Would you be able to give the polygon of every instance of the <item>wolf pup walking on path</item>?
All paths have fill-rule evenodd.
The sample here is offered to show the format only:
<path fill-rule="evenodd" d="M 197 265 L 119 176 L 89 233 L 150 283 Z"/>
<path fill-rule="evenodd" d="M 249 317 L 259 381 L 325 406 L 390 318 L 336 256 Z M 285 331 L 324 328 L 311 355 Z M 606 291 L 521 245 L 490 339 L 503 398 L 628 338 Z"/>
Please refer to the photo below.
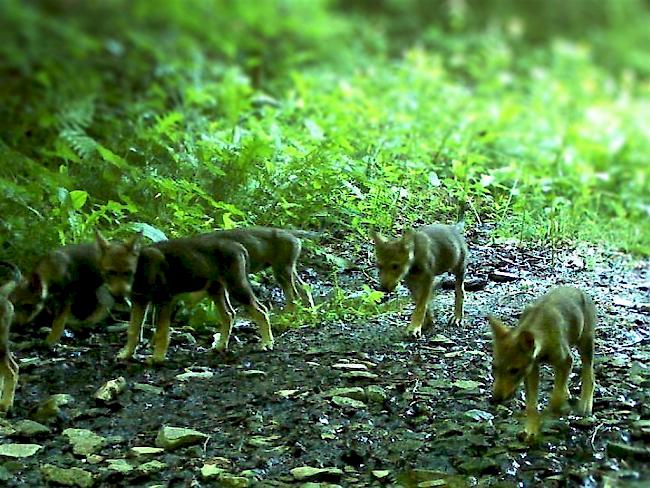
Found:
<path fill-rule="evenodd" d="M 375 245 L 376 257 L 382 291 L 392 291 L 403 279 L 416 305 L 407 331 L 415 337 L 420 336 L 423 325 L 433 325 L 433 318 L 429 304 L 433 291 L 434 278 L 446 272 L 452 273 L 455 277 L 455 303 L 453 321 L 456 325 L 461 325 L 463 316 L 464 280 L 468 255 L 468 250 L 462 233 L 463 223 L 453 225 L 429 225 L 406 231 L 402 237 L 390 240 L 373 231 L 371 235 Z"/>
<path fill-rule="evenodd" d="M 493 370 L 494 382 L 492 402 L 501 403 L 512 398 L 519 384 L 524 380 L 526 395 L 526 421 L 525 432 L 530 440 L 534 440 L 540 430 L 540 420 L 537 408 L 539 373 L 539 364 L 551 364 L 555 371 L 555 382 L 549 405 L 550 412 L 559 413 L 569 396 L 568 381 L 572 365 L 571 347 L 576 346 L 582 361 L 581 388 L 579 407 L 580 414 L 591 415 L 593 404 L 594 382 L 593 363 L 596 311 L 592 300 L 580 290 L 570 287 L 560 287 L 550 291 L 524 310 L 516 328 L 509 328 L 492 316 L 488 317 L 492 329 L 493 341 Z"/>
<path fill-rule="evenodd" d="M 248 277 L 248 253 L 241 244 L 220 237 L 218 232 L 190 237 L 166 240 L 141 249 L 107 241 L 101 247 L 100 266 L 105 277 L 107 287 L 113 294 L 130 296 L 132 305 L 127 343 L 118 355 L 118 359 L 131 359 L 137 346 L 147 307 L 151 304 L 158 308 L 154 337 L 152 363 L 163 363 L 170 341 L 170 327 L 174 301 L 177 296 L 184 293 L 205 292 L 214 300 L 222 320 L 221 334 L 217 349 L 227 349 L 234 320 L 234 309 L 230 303 L 229 295 L 245 306 L 252 319 L 259 327 L 262 338 L 262 349 L 268 350 L 273 349 L 274 340 L 266 310 L 258 301 L 253 292 Z"/>

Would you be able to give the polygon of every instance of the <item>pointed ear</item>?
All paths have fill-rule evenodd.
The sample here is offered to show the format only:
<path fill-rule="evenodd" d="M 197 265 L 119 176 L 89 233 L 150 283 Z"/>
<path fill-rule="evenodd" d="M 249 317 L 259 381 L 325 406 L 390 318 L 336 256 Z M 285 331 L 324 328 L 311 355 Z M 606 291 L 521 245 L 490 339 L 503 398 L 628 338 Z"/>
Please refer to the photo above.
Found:
<path fill-rule="evenodd" d="M 404 249 L 408 251 L 412 251 L 415 245 L 414 240 L 415 236 L 415 232 L 411 229 L 409 229 L 403 234 L 402 238 L 401 238 Z"/>
<path fill-rule="evenodd" d="M 110 244 L 108 240 L 103 236 L 99 230 L 95 230 L 95 234 L 96 242 L 101 253 L 103 254 L 109 246 Z"/>
<path fill-rule="evenodd" d="M 139 252 L 140 248 L 140 241 L 142 237 L 142 233 L 137 233 L 125 242 L 125 246 L 131 253 L 136 254 Z"/>
<path fill-rule="evenodd" d="M 519 338 L 518 340 L 519 344 L 523 351 L 528 352 L 532 352 L 535 347 L 535 338 L 533 334 L 529 331 L 523 331 L 519 334 Z"/>
<path fill-rule="evenodd" d="M 487 317 L 491 327 L 493 339 L 497 342 L 507 336 L 509 332 L 509 328 L 499 319 L 491 315 Z"/>
<path fill-rule="evenodd" d="M 375 245 L 378 246 L 384 244 L 386 240 L 383 236 L 374 230 L 371 230 L 370 235 L 370 236 L 374 242 Z"/>

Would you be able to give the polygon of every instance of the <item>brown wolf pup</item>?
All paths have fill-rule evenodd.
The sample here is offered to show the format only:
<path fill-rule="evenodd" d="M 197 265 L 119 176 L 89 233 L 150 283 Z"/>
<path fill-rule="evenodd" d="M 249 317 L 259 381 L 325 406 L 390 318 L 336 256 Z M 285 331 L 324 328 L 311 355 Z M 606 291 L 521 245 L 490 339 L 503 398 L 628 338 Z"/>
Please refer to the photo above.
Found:
<path fill-rule="evenodd" d="M 9 334 L 14 315 L 14 308 L 8 296 L 20 280 L 20 273 L 16 267 L 4 262 L 0 265 L 13 269 L 14 278 L 0 287 L 0 388 L 1 392 L 0 403 L 0 413 L 8 412 L 13 405 L 15 390 L 18 382 L 19 366 L 10 350 L 9 341 Z"/>
<path fill-rule="evenodd" d="M 555 382 L 549 405 L 550 412 L 559 413 L 569 396 L 568 381 L 572 365 L 571 347 L 576 346 L 582 361 L 581 392 L 578 410 L 587 416 L 592 413 L 594 386 L 593 359 L 596 310 L 592 300 L 580 290 L 570 287 L 559 287 L 550 291 L 524 310 L 516 328 L 509 328 L 496 318 L 488 317 L 492 329 L 493 341 L 493 371 L 494 381 L 492 402 L 501 403 L 512 398 L 519 384 L 524 380 L 526 395 L 526 417 L 525 432 L 530 439 L 534 439 L 540 432 L 540 419 L 537 407 L 539 375 L 539 365 L 543 363 L 549 364 L 555 369 Z"/>
<path fill-rule="evenodd" d="M 246 248 L 249 258 L 249 273 L 255 273 L 264 269 L 271 268 L 274 276 L 284 292 L 287 309 L 293 309 L 298 296 L 303 304 L 310 307 L 314 306 L 313 299 L 306 285 L 299 276 L 296 268 L 302 245 L 301 240 L 296 236 L 297 231 L 289 231 L 277 228 L 263 227 L 253 227 L 229 230 L 218 231 L 218 236 L 239 243 Z"/>
<path fill-rule="evenodd" d="M 407 330 L 411 334 L 416 337 L 420 336 L 423 325 L 433 325 L 433 318 L 429 305 L 433 290 L 434 278 L 446 272 L 452 273 L 455 277 L 455 304 L 453 321 L 457 326 L 463 322 L 464 281 L 468 252 L 462 232 L 462 224 L 455 225 L 429 225 L 406 231 L 402 237 L 388 240 L 373 231 L 371 235 L 375 245 L 376 259 L 382 291 L 391 291 L 403 280 L 408 288 L 415 303 L 415 310 Z"/>
<path fill-rule="evenodd" d="M 112 304 L 112 300 L 102 287 L 103 277 L 99 267 L 99 246 L 103 238 L 98 234 L 96 242 L 64 246 L 50 252 L 40 259 L 32 273 L 21 281 L 9 297 L 15 308 L 15 323 L 23 325 L 29 323 L 44 309 L 48 309 L 54 317 L 51 331 L 46 339 L 46 343 L 51 346 L 59 342 L 69 318 L 84 322 L 97 322 L 106 316 Z M 134 246 L 136 242 L 131 242 L 129 246 Z"/>
<path fill-rule="evenodd" d="M 132 306 L 127 343 L 118 355 L 118 359 L 129 359 L 133 356 L 140 337 L 141 329 L 148 306 L 152 303 L 158 310 L 154 337 L 152 363 L 163 363 L 169 346 L 171 317 L 175 298 L 183 293 L 206 292 L 214 301 L 222 319 L 221 336 L 217 349 L 227 349 L 234 318 L 234 311 L 228 296 L 233 297 L 245 307 L 260 329 L 263 349 L 268 350 L 273 349 L 274 340 L 266 310 L 256 299 L 248 279 L 248 254 L 245 247 L 238 243 L 221 238 L 217 232 L 190 237 L 162 241 L 141 249 L 130 247 L 124 244 L 106 242 L 101 247 L 100 265 L 109 290 L 115 295 L 130 295 Z"/>

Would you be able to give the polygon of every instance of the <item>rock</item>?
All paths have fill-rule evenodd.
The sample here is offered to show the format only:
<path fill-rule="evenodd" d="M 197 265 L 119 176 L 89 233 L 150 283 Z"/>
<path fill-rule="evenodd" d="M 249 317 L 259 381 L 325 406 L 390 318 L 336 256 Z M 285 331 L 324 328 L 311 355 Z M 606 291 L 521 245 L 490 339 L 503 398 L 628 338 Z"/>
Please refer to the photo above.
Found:
<path fill-rule="evenodd" d="M 330 400 L 336 405 L 340 407 L 348 407 L 356 409 L 362 409 L 366 407 L 366 405 L 364 402 L 345 397 L 335 396 Z"/>
<path fill-rule="evenodd" d="M 101 387 L 94 393 L 93 398 L 105 402 L 109 402 L 113 400 L 125 389 L 126 385 L 125 377 L 121 376 L 117 378 L 112 380 L 111 380 L 106 383 Z"/>
<path fill-rule="evenodd" d="M 336 388 L 326 391 L 321 395 L 325 398 L 331 398 L 336 396 L 350 398 L 361 401 L 365 401 L 366 397 L 366 394 L 363 388 L 359 387 L 351 387 L 347 388 Z"/>
<path fill-rule="evenodd" d="M 156 460 L 152 460 L 137 467 L 138 471 L 146 475 L 152 474 L 160 471 L 166 468 L 165 464 L 161 462 Z"/>
<path fill-rule="evenodd" d="M 363 371 L 368 370 L 368 366 L 364 364 L 358 363 L 337 363 L 333 365 L 332 366 L 333 369 L 337 369 L 353 371 Z"/>
<path fill-rule="evenodd" d="M 13 425 L 15 431 L 14 435 L 21 437 L 30 437 L 28 438 L 36 437 L 42 435 L 48 434 L 51 432 L 48 427 L 40 423 L 30 420 L 25 419 L 17 422 Z"/>
<path fill-rule="evenodd" d="M 104 437 L 100 436 L 89 430 L 85 429 L 68 428 L 63 431 L 63 435 L 67 436 L 73 447 L 74 454 L 87 456 L 96 452 L 106 445 L 106 440 Z"/>
<path fill-rule="evenodd" d="M 192 429 L 167 426 L 163 426 L 159 431 L 155 443 L 157 447 L 161 447 L 167 450 L 172 450 L 176 448 L 193 444 L 207 440 L 209 437 L 208 435 Z"/>
<path fill-rule="evenodd" d="M 219 477 L 219 486 L 226 488 L 245 488 L 249 487 L 251 483 L 249 479 L 244 477 L 232 475 L 233 474 L 224 474 Z"/>
<path fill-rule="evenodd" d="M 26 444 L 12 443 L 10 444 L 4 444 L 0 445 L 0 457 L 24 458 L 32 456 L 44 447 L 37 444 Z"/>
<path fill-rule="evenodd" d="M 519 279 L 517 275 L 512 273 L 500 271 L 495 271 L 488 274 L 488 279 L 492 281 L 501 283 L 504 282 L 510 282 Z"/>
<path fill-rule="evenodd" d="M 500 468 L 499 464 L 493 459 L 486 457 L 474 458 L 470 458 L 458 466 L 459 471 L 466 474 L 479 475 L 490 473 L 496 474 L 499 472 Z"/>
<path fill-rule="evenodd" d="M 315 480 L 319 480 L 338 479 L 343 475 L 343 471 L 338 468 L 315 468 L 307 466 L 299 467 L 290 470 L 291 475 L 298 481 Z"/>
<path fill-rule="evenodd" d="M 260 370 L 246 370 L 241 372 L 242 375 L 248 377 L 262 378 L 267 376 L 267 372 Z"/>
<path fill-rule="evenodd" d="M 117 472 L 125 474 L 130 472 L 136 468 L 125 459 L 107 459 L 108 466 L 106 469 Z"/>
<path fill-rule="evenodd" d="M 187 381 L 191 379 L 206 379 L 214 377 L 214 373 L 210 371 L 203 371 L 199 372 L 193 371 L 188 371 L 178 375 L 175 377 L 180 381 Z"/>
<path fill-rule="evenodd" d="M 143 458 L 148 456 L 152 456 L 160 454 L 164 452 L 164 449 L 161 447 L 148 447 L 144 446 L 142 447 L 132 447 L 129 452 L 133 457 L 138 458 Z"/>
<path fill-rule="evenodd" d="M 295 389 L 290 389 L 286 390 L 280 390 L 274 393 L 277 395 L 283 398 L 289 398 L 298 394 L 299 390 Z"/>
<path fill-rule="evenodd" d="M 494 415 L 489 412 L 477 409 L 472 409 L 465 412 L 463 415 L 477 421 L 490 420 L 494 419 Z"/>
<path fill-rule="evenodd" d="M 203 479 L 210 479 L 217 478 L 223 474 L 223 473 L 227 473 L 226 469 L 220 467 L 216 464 L 204 464 L 200 471 Z"/>
<path fill-rule="evenodd" d="M 65 486 L 77 486 L 81 488 L 91 487 L 94 483 L 92 474 L 82 469 L 76 467 L 67 469 L 62 468 L 49 464 L 41 466 L 41 472 L 45 480 Z"/>
<path fill-rule="evenodd" d="M 159 395 L 163 393 L 164 389 L 153 385 L 142 383 L 134 383 L 133 385 L 133 389 L 157 395 Z"/>
<path fill-rule="evenodd" d="M 61 407 L 71 404 L 73 400 L 73 396 L 66 394 L 55 394 L 40 403 L 37 407 L 35 411 L 31 414 L 31 418 L 37 422 L 46 423 L 60 416 L 61 414 Z"/>
<path fill-rule="evenodd" d="M 391 472 L 388 470 L 373 470 L 372 473 L 373 476 L 378 479 L 383 479 L 387 478 L 390 474 Z"/>
<path fill-rule="evenodd" d="M 463 389 L 465 390 L 479 388 L 477 387 L 482 386 L 482 383 L 476 381 L 468 380 L 457 380 L 452 383 L 452 385 L 458 388 Z"/>
<path fill-rule="evenodd" d="M 366 397 L 369 402 L 374 403 L 383 403 L 387 400 L 388 396 L 383 387 L 372 385 L 365 388 Z"/>

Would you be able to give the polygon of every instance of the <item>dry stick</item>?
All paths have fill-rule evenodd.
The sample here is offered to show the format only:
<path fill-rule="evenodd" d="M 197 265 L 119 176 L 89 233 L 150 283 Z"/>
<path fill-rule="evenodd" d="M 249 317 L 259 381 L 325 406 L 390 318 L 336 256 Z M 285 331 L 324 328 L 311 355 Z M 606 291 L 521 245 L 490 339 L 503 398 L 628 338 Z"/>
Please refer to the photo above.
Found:
<path fill-rule="evenodd" d="M 594 444 L 595 438 L 600 428 L 603 427 L 604 423 L 599 423 L 601 424 L 597 425 L 590 439 L 590 443 L 593 451 L 595 452 L 596 450 L 594 446 Z"/>

